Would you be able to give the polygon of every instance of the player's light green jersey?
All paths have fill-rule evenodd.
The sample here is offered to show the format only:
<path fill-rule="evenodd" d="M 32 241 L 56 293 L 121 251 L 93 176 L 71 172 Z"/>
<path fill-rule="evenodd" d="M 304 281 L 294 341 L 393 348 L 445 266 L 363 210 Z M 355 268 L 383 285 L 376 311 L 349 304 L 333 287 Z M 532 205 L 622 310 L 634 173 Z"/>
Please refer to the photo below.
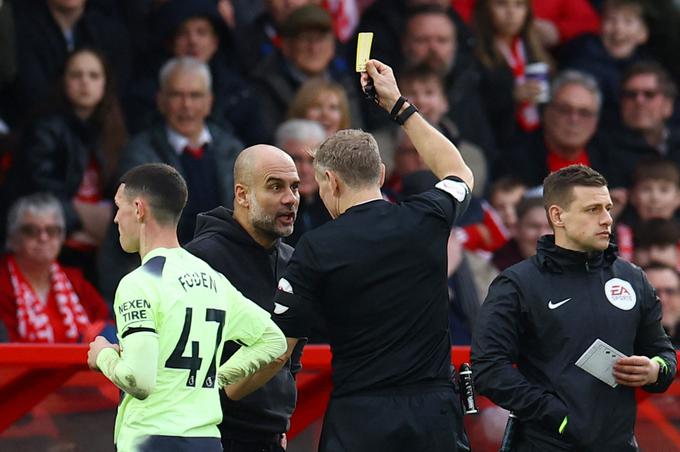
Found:
<path fill-rule="evenodd" d="M 155 386 L 146 399 L 141 400 L 125 394 L 118 410 L 114 437 L 119 450 L 134 450 L 134 443 L 148 435 L 162 435 L 196 437 L 219 437 L 217 426 L 222 417 L 216 375 L 224 341 L 233 340 L 247 346 L 257 341 L 269 322 L 269 314 L 244 297 L 220 274 L 203 261 L 180 248 L 167 249 L 159 248 L 145 255 L 141 266 L 122 279 L 116 293 L 114 308 L 122 350 L 120 355 L 125 359 L 125 338 L 139 334 L 157 337 L 158 358 Z"/>

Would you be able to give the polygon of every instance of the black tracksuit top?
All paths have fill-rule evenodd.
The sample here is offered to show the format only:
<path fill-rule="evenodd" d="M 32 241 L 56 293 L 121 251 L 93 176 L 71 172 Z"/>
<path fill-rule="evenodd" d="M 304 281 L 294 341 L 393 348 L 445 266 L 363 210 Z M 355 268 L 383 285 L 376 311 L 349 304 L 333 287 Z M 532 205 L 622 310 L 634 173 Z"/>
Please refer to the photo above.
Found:
<path fill-rule="evenodd" d="M 657 383 L 643 388 L 650 392 L 662 392 L 671 384 L 676 370 L 676 353 L 660 324 L 661 310 L 660 302 L 641 269 L 617 257 L 614 244 L 603 252 L 589 255 L 557 247 L 551 234 L 540 238 L 536 255 L 508 268 L 495 279 L 481 308 L 472 344 L 473 368 L 477 390 L 499 405 L 515 412 L 521 420 L 526 437 L 544 450 L 624 451 L 637 449 L 633 434 L 636 412 L 635 390 L 622 385 L 612 388 L 575 365 L 578 358 L 598 338 L 627 355 L 660 356 L 668 366 L 660 369 Z M 563 436 L 558 433 L 560 424 L 568 414 L 568 423 Z"/>
<path fill-rule="evenodd" d="M 279 240 L 273 248 L 268 250 L 259 245 L 233 218 L 231 211 L 223 207 L 219 207 L 198 215 L 195 237 L 185 248 L 193 254 L 204 260 L 216 270 L 225 275 L 232 285 L 248 298 L 270 313 L 274 310 L 272 299 L 276 291 L 277 282 L 292 254 L 293 248 Z M 258 390 L 238 401 L 228 400 L 220 390 L 224 418 L 219 427 L 224 437 L 234 437 L 246 439 L 251 437 L 282 433 L 288 430 L 291 416 L 295 406 L 297 392 L 293 375 L 300 369 L 300 350 L 296 350 L 291 359 L 271 380 Z M 220 364 L 226 361 L 240 347 L 235 343 L 229 342 L 225 345 Z"/>

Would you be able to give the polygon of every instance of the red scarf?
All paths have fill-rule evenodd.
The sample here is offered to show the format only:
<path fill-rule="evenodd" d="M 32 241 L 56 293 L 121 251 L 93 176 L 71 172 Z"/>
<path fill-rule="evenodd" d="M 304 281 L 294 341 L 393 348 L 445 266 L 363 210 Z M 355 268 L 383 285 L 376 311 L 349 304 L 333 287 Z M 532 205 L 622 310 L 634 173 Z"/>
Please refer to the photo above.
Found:
<path fill-rule="evenodd" d="M 40 300 L 29 283 L 21 272 L 14 257 L 10 255 L 7 261 L 17 307 L 18 331 L 20 337 L 26 342 L 40 342 L 51 343 L 55 341 L 54 332 L 46 304 Z M 51 291 L 65 327 L 64 334 L 69 342 L 77 342 L 89 324 L 89 319 L 80 302 L 79 298 L 69 280 L 57 262 L 50 266 Z"/>
<path fill-rule="evenodd" d="M 525 82 L 525 68 L 527 59 L 523 41 L 520 37 L 514 38 L 510 48 L 503 43 L 499 42 L 499 49 L 504 56 L 513 73 L 515 84 L 518 85 Z M 528 132 L 537 129 L 540 124 L 540 119 L 539 112 L 535 104 L 527 102 L 521 102 L 518 106 L 516 112 L 516 119 L 518 123 L 523 130 Z"/>

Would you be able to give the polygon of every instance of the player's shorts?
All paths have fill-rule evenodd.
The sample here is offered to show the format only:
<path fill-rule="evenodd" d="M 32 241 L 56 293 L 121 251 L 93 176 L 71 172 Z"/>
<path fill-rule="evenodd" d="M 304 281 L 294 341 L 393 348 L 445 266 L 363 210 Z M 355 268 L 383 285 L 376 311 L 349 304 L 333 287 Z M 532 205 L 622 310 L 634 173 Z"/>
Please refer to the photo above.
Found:
<path fill-rule="evenodd" d="M 197 451 L 206 452 L 222 452 L 222 447 L 220 438 L 210 437 L 190 437 L 168 436 L 154 435 L 146 438 L 137 445 L 136 452 L 193 452 Z"/>

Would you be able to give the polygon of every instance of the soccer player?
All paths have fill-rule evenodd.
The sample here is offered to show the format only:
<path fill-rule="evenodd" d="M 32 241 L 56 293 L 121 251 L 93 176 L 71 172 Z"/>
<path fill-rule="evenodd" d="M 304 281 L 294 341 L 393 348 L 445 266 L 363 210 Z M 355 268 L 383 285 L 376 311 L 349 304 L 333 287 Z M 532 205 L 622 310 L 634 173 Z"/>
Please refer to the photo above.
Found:
<path fill-rule="evenodd" d="M 146 164 L 132 169 L 123 176 L 114 200 L 118 208 L 114 222 L 118 225 L 121 246 L 127 252 L 140 254 L 142 265 L 124 278 L 118 287 L 114 304 L 120 348 L 99 337 L 89 345 L 88 364 L 93 370 L 100 370 L 125 393 L 118 410 L 114 438 L 118 451 L 222 451 L 217 425 L 222 417 L 217 388 L 235 382 L 271 362 L 285 351 L 286 343 L 282 333 L 269 318 L 269 314 L 245 298 L 220 274 L 203 261 L 180 248 L 176 233 L 178 221 L 187 198 L 186 184 L 180 174 L 170 166 L 162 164 Z M 244 346 L 219 368 L 217 361 L 226 340 L 233 340 Z"/>

